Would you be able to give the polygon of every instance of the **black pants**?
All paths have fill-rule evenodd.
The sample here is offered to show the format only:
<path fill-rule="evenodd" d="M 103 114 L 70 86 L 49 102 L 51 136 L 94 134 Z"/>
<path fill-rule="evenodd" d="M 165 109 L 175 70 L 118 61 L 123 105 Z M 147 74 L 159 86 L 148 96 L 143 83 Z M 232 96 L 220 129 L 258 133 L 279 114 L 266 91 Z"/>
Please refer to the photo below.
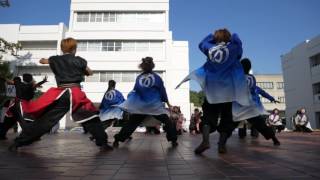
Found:
<path fill-rule="evenodd" d="M 142 122 L 148 115 L 140 114 L 131 114 L 128 122 L 126 122 L 122 128 L 119 133 L 114 136 L 115 140 L 123 142 L 130 137 L 135 130 Z M 166 136 L 168 141 L 172 141 L 173 142 L 177 141 L 177 136 L 176 131 L 172 122 L 166 114 L 161 114 L 163 115 L 159 115 L 153 116 L 153 117 L 158 120 L 165 124 L 166 128 Z"/>
<path fill-rule="evenodd" d="M 267 126 L 265 122 L 265 118 L 262 116 L 256 116 L 258 117 L 254 117 L 246 120 L 250 123 L 251 123 L 252 127 L 256 129 L 259 132 L 267 139 L 269 139 L 275 136 L 275 134 L 272 128 Z M 241 122 L 237 122 L 238 125 Z"/>
<path fill-rule="evenodd" d="M 217 130 L 218 130 L 219 133 L 223 133 L 227 134 L 228 137 L 231 136 L 232 132 L 237 125 L 238 124 L 233 122 L 232 111 L 232 102 L 223 103 L 217 104 L 210 104 L 205 100 L 202 106 L 203 111 L 203 115 L 202 120 L 203 120 L 202 125 L 209 125 L 211 130 L 210 131 L 211 133 Z M 219 118 L 220 116 L 220 122 L 218 122 Z"/>
<path fill-rule="evenodd" d="M 238 130 L 238 134 L 240 138 L 242 138 L 246 137 L 247 133 L 246 130 L 247 132 L 247 126 L 245 123 L 243 128 L 239 128 Z M 251 136 L 254 137 L 258 137 L 259 135 L 259 131 L 258 133 L 257 129 L 252 126 L 251 126 L 250 130 L 251 132 Z"/>
<path fill-rule="evenodd" d="M 65 114 L 69 111 L 70 105 L 70 94 L 67 90 L 62 96 L 51 105 L 47 108 L 43 115 L 25 128 L 21 133 L 15 140 L 16 145 L 19 146 L 29 145 L 51 130 L 53 126 L 57 124 Z M 83 123 L 82 124 L 93 136 L 96 140 L 96 145 L 101 146 L 107 143 L 107 135 L 102 127 L 100 119 L 97 117 Z"/>

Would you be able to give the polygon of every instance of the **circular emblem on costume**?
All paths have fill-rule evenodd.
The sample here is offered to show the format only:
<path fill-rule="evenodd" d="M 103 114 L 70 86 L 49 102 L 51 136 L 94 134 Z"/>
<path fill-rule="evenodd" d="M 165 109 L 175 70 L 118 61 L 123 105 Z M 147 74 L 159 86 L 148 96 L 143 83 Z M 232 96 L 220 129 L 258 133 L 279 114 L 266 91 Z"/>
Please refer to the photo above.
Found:
<path fill-rule="evenodd" d="M 112 91 L 108 91 L 105 95 L 105 99 L 108 100 L 113 100 L 114 99 L 116 95 L 116 91 L 114 90 L 110 90 Z"/>
<path fill-rule="evenodd" d="M 155 76 L 152 74 L 144 74 L 146 75 L 142 75 L 139 80 L 139 85 L 143 87 L 147 87 L 148 88 L 154 86 L 155 82 Z"/>
<path fill-rule="evenodd" d="M 249 88 L 252 88 L 254 86 L 255 82 L 254 77 L 250 76 L 248 76 L 246 77 L 247 83 Z"/>
<path fill-rule="evenodd" d="M 220 45 L 212 47 L 213 48 L 209 49 L 209 58 L 212 62 L 221 64 L 227 61 L 229 57 L 229 51 L 226 45 L 222 44 L 220 44 Z"/>

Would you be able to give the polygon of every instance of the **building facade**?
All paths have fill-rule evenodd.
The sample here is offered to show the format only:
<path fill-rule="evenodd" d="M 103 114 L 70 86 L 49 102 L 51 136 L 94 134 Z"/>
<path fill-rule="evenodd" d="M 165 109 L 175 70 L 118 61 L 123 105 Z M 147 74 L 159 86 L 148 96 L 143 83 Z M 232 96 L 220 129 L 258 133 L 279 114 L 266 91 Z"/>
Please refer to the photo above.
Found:
<path fill-rule="evenodd" d="M 269 101 L 268 99 L 261 97 L 261 101 L 268 112 L 272 112 L 273 109 L 277 108 L 279 111 L 281 116 L 284 117 L 285 115 L 285 108 L 286 110 L 285 102 L 284 85 L 283 78 L 282 74 L 257 74 L 253 76 L 257 77 L 256 78 L 257 86 L 258 86 L 264 90 L 273 97 L 280 102 L 276 104 Z"/>
<path fill-rule="evenodd" d="M 303 107 L 306 109 L 312 128 L 320 128 L 320 35 L 314 38 L 301 43 L 294 47 L 289 52 L 285 54 L 281 57 L 282 61 L 282 66 L 284 78 L 285 85 L 286 107 L 286 111 L 289 116 L 293 116 L 299 108 Z"/>
<path fill-rule="evenodd" d="M 39 59 L 44 57 L 47 58 L 52 55 L 61 54 L 60 49 L 60 42 L 62 38 L 71 37 L 77 39 L 78 43 L 77 55 L 85 58 L 88 62 L 88 66 L 94 71 L 94 75 L 86 78 L 82 85 L 83 89 L 89 98 L 96 104 L 100 103 L 104 93 L 107 88 L 108 80 L 114 79 L 117 83 L 117 88 L 126 96 L 133 88 L 135 79 L 139 72 L 138 65 L 143 57 L 152 56 L 156 65 L 155 71 L 161 75 L 164 81 L 171 104 L 180 106 L 182 111 L 186 117 L 190 117 L 189 85 L 187 83 L 177 90 L 173 88 L 188 74 L 189 70 L 188 41 L 174 41 L 172 38 L 172 33 L 169 29 L 169 0 L 71 0 L 70 18 L 68 27 L 62 23 L 55 25 L 30 25 L 10 24 L 0 25 L 1 30 L 0 36 L 11 42 L 21 42 L 23 49 L 18 53 L 22 56 L 19 59 L 7 58 L 14 62 L 16 73 L 21 74 L 26 72 L 34 74 L 36 80 L 40 80 L 44 75 L 48 75 L 49 81 L 43 88 L 44 91 L 51 87 L 56 85 L 53 75 L 48 66 L 38 64 Z M 62 121 L 61 126 L 63 128 L 69 125 L 66 121 Z"/>

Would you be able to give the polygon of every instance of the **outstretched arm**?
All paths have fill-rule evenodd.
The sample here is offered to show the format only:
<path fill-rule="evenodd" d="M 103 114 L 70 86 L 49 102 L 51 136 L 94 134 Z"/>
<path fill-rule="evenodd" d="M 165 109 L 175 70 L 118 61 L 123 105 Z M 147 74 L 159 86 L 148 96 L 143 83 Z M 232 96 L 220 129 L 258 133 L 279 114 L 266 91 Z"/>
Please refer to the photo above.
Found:
<path fill-rule="evenodd" d="M 85 70 L 85 74 L 86 76 L 90 76 L 93 75 L 93 71 L 87 66 Z"/>
<path fill-rule="evenodd" d="M 272 102 L 275 103 L 280 103 L 280 102 L 275 100 L 274 97 L 273 97 L 265 91 L 259 87 L 257 85 L 256 87 L 256 92 L 262 96 L 266 98 Z"/>
<path fill-rule="evenodd" d="M 48 82 L 47 79 L 47 75 L 46 75 L 43 80 L 39 82 L 36 84 L 34 84 L 34 88 L 40 87 L 41 85 L 47 82 Z"/>
<path fill-rule="evenodd" d="M 0 76 L 0 79 L 5 80 L 3 81 L 7 81 L 5 82 L 10 85 L 14 85 L 14 81 Z"/>
<path fill-rule="evenodd" d="M 49 59 L 43 58 L 42 57 L 39 61 L 40 64 L 49 64 Z"/>

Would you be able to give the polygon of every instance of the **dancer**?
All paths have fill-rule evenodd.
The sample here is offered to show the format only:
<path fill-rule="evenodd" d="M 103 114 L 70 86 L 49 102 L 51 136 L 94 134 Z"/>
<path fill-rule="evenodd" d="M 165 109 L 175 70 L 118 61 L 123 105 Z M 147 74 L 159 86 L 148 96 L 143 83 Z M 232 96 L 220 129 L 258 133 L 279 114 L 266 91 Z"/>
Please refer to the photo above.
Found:
<path fill-rule="evenodd" d="M 249 105 L 249 92 L 246 81 L 240 61 L 242 54 L 242 43 L 236 34 L 231 35 L 231 33 L 226 29 L 218 29 L 213 34 L 209 34 L 199 45 L 200 50 L 207 56 L 207 61 L 202 67 L 194 71 L 183 80 L 177 87 L 178 88 L 182 83 L 192 79 L 198 81 L 205 95 L 205 99 L 202 108 L 203 112 L 202 127 L 202 137 L 203 139 L 201 143 L 195 150 L 195 154 L 200 154 L 210 148 L 209 138 L 210 132 L 218 131 L 220 135 L 218 143 L 218 153 L 227 153 L 226 144 L 227 140 L 231 135 L 234 128 L 234 123 L 232 119 L 232 102 L 237 102 L 243 105 Z M 220 116 L 220 124 L 217 123 Z"/>
<path fill-rule="evenodd" d="M 123 142 L 131 136 L 131 135 L 146 117 L 151 116 L 165 124 L 166 128 L 167 138 L 168 141 L 171 141 L 172 146 L 177 146 L 177 136 L 174 124 L 173 124 L 168 115 L 170 113 L 165 108 L 164 103 L 166 103 L 171 110 L 171 108 L 163 82 L 160 76 L 153 71 L 155 65 L 152 57 L 146 57 L 142 59 L 142 63 L 138 66 L 143 72 L 137 77 L 133 91 L 128 95 L 128 99 L 123 103 L 118 106 L 131 114 L 127 123 L 125 123 L 119 133 L 114 136 L 115 140 L 113 144 L 115 148 L 119 146 L 119 141 Z"/>
<path fill-rule="evenodd" d="M 256 85 L 256 80 L 254 76 L 250 74 L 249 73 L 249 72 L 251 68 L 251 63 L 249 59 L 248 58 L 244 58 L 241 62 L 242 65 L 247 78 L 248 87 L 250 88 L 251 97 L 252 97 L 251 105 L 249 106 L 243 106 L 236 103 L 233 103 L 233 109 L 234 121 L 239 123 L 242 120 L 246 120 L 259 132 L 268 140 L 268 139 L 272 139 L 275 146 L 279 146 L 281 144 L 280 143 L 276 137 L 274 132 L 272 128 L 266 125 L 264 116 L 268 114 L 265 110 L 260 100 L 259 94 L 260 95 L 268 99 L 272 102 L 275 103 L 280 103 L 273 98 L 273 97 L 257 86 Z"/>
<path fill-rule="evenodd" d="M 119 107 L 115 106 L 121 104 L 125 100 L 121 92 L 115 89 L 116 87 L 116 82 L 113 80 L 109 80 L 108 84 L 108 88 L 104 95 L 99 108 L 100 112 L 99 116 L 101 121 L 102 121 L 103 128 L 106 129 L 111 126 L 114 122 L 118 120 L 122 120 L 124 116 L 123 117 L 124 113 Z M 90 139 L 94 141 L 94 139 L 91 135 Z"/>
<path fill-rule="evenodd" d="M 7 84 L 14 85 L 16 90 L 16 98 L 10 102 L 10 103 L 3 122 L 0 126 L 0 139 L 6 139 L 6 135 L 9 129 L 14 128 L 17 124 L 19 122 L 21 129 L 25 128 L 27 122 L 33 121 L 32 119 L 28 118 L 23 119 L 23 120 L 17 115 L 16 104 L 19 104 L 21 100 L 22 101 L 29 101 L 33 99 L 35 94 L 36 88 L 41 87 L 41 85 L 47 82 L 47 76 L 45 76 L 43 80 L 38 83 L 35 82 L 32 75 L 27 73 L 26 73 L 22 75 L 23 77 L 23 82 L 21 82 L 21 78 L 20 77 L 16 77 L 12 80 L 6 79 Z"/>
<path fill-rule="evenodd" d="M 80 57 L 75 55 L 77 46 L 77 41 L 72 38 L 68 38 L 61 41 L 61 48 L 63 55 L 52 56 L 48 59 L 41 59 L 40 64 L 49 64 L 50 67 L 55 76 L 58 87 L 50 89 L 36 100 L 34 101 L 22 101 L 21 105 L 22 109 L 23 115 L 28 114 L 34 117 L 35 121 L 29 125 L 27 129 L 23 129 L 20 135 L 16 138 L 14 143 L 9 148 L 9 150 L 14 151 L 19 147 L 31 144 L 44 134 L 49 132 L 55 124 L 59 122 L 62 117 L 71 109 L 72 115 L 72 119 L 76 122 L 87 128 L 87 129 L 93 136 L 96 140 L 96 145 L 101 147 L 102 150 L 112 150 L 112 147 L 107 144 L 107 135 L 102 127 L 101 122 L 98 115 L 98 111 L 80 88 L 80 82 L 84 80 L 84 75 L 92 75 L 92 72 L 87 65 L 87 61 Z"/>

